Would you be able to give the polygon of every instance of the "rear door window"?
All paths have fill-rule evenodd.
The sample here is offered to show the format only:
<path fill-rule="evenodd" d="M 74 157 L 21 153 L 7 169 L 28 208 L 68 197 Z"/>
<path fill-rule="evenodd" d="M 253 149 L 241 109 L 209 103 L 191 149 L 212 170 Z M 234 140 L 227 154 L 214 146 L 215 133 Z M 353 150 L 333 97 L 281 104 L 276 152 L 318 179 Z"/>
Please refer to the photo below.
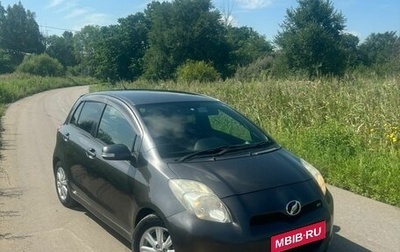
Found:
<path fill-rule="evenodd" d="M 96 129 L 97 124 L 99 121 L 104 109 L 105 104 L 97 102 L 84 102 L 86 103 L 80 105 L 76 111 L 75 113 L 81 113 L 77 116 L 74 114 L 72 118 L 74 119 L 74 124 L 85 131 L 93 135 Z M 83 107 L 80 109 L 81 105 Z M 77 120 L 75 119 L 78 118 Z"/>

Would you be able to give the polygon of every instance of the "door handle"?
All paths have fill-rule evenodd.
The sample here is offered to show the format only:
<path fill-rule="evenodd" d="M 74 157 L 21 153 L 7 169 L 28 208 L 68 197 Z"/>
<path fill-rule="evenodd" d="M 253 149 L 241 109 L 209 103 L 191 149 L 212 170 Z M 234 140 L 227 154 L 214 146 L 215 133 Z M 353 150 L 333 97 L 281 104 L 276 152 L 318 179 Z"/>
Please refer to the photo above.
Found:
<path fill-rule="evenodd" d="M 70 137 L 70 134 L 68 133 L 64 134 L 62 134 L 62 139 L 63 137 L 64 142 L 68 142 Z"/>
<path fill-rule="evenodd" d="M 86 150 L 86 156 L 91 159 L 94 159 L 96 157 L 96 153 L 95 149 L 91 148 L 90 148 Z"/>

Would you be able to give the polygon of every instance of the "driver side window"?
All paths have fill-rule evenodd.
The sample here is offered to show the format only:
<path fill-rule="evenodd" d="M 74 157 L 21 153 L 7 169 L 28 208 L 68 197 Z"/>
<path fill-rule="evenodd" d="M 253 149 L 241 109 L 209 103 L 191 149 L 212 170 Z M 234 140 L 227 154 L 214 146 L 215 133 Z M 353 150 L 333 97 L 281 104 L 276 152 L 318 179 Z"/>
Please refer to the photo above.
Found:
<path fill-rule="evenodd" d="M 123 144 L 127 146 L 132 151 L 137 135 L 133 128 L 127 119 L 126 119 L 121 112 L 111 106 L 107 105 L 107 106 L 101 119 L 97 136 L 98 140 L 99 139 L 108 145 L 113 144 Z"/>
<path fill-rule="evenodd" d="M 91 102 L 87 102 L 81 103 L 74 113 L 72 117 L 70 122 L 85 131 L 93 135 L 94 137 L 97 125 L 97 124 L 100 118 L 104 108 L 104 104 L 103 103 L 95 102 L 89 101 Z"/>

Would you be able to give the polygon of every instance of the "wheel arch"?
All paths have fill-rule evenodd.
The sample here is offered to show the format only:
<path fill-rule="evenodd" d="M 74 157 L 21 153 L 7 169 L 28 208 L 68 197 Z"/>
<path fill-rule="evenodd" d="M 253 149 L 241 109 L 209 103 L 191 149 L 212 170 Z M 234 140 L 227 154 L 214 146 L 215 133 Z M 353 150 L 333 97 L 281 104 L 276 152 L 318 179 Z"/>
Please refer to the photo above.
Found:
<path fill-rule="evenodd" d="M 134 228 L 136 228 L 136 227 L 141 220 L 147 216 L 153 214 L 159 217 L 160 218 L 159 214 L 155 213 L 157 212 L 152 209 L 148 208 L 144 208 L 142 209 L 137 213 L 134 223 Z"/>
<path fill-rule="evenodd" d="M 56 171 L 57 163 L 61 161 L 61 159 L 57 157 L 53 157 L 53 163 L 52 161 L 53 165 L 53 171 L 55 174 Z"/>

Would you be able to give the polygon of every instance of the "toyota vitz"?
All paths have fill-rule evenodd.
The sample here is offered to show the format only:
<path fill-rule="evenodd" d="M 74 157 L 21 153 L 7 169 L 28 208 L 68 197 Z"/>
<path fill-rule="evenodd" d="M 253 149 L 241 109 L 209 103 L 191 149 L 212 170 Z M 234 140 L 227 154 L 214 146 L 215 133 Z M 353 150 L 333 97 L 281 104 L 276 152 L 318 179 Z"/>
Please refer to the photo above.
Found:
<path fill-rule="evenodd" d="M 197 94 L 169 91 L 126 90 L 91 93 L 81 96 L 73 106 L 65 122 L 58 128 L 53 160 L 56 190 L 59 200 L 64 206 L 71 207 L 80 204 L 132 243 L 133 252 L 153 251 L 158 252 L 174 251 L 183 252 L 219 252 L 223 251 L 256 252 L 293 250 L 298 251 L 326 251 L 332 237 L 333 217 L 333 200 L 319 171 L 310 164 L 281 147 L 270 136 L 231 107 L 213 98 Z"/>

